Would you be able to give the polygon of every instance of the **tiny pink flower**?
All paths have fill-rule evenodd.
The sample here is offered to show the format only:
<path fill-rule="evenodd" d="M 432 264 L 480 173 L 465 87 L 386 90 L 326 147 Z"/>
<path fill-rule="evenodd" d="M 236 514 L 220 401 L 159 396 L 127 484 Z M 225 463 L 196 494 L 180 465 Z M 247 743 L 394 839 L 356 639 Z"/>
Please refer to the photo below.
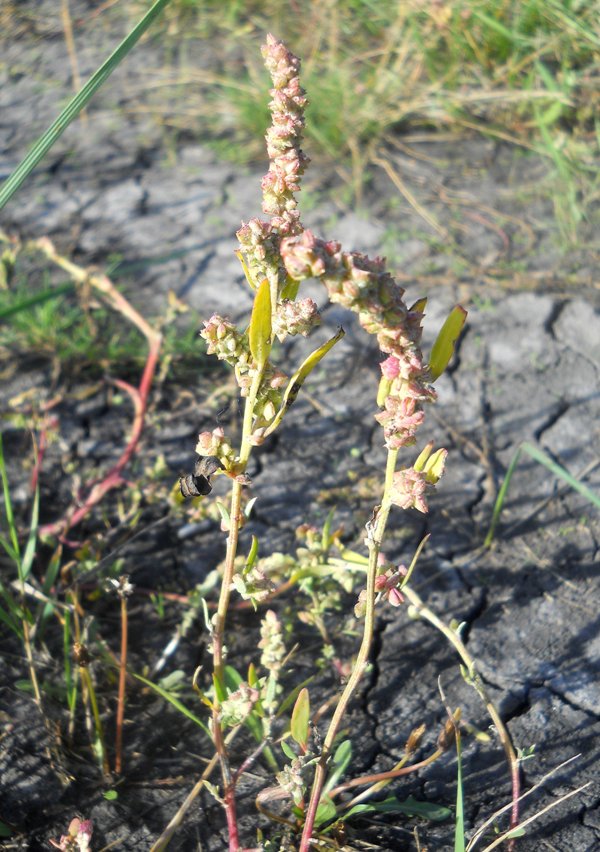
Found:
<path fill-rule="evenodd" d="M 423 513 L 428 513 L 428 508 L 425 496 L 428 486 L 426 476 L 423 472 L 414 470 L 414 468 L 408 468 L 397 471 L 394 475 L 391 496 L 391 502 L 395 505 L 402 509 L 414 508 Z"/>
<path fill-rule="evenodd" d="M 400 606 L 404 601 L 404 597 L 400 591 L 396 588 L 393 588 L 388 591 L 387 599 L 391 606 L 396 607 Z"/>
<path fill-rule="evenodd" d="M 399 359 L 392 355 L 391 354 L 385 361 L 381 362 L 380 366 L 382 374 L 387 380 L 392 380 L 398 377 L 400 369 Z"/>

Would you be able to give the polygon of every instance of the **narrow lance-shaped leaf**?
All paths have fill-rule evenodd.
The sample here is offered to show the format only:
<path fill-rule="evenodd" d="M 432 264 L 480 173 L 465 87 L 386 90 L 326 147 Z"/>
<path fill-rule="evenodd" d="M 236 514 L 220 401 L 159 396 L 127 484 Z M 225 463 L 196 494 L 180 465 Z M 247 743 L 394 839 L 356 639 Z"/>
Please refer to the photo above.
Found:
<path fill-rule="evenodd" d="M 298 293 L 301 282 L 288 276 L 285 282 L 281 291 L 281 299 L 295 300 Z"/>
<path fill-rule="evenodd" d="M 211 735 L 208 727 L 177 698 L 158 685 L 138 674 L 132 673 L 135 678 L 149 687 L 167 701 L 184 715 L 196 724 L 210 737 Z"/>
<path fill-rule="evenodd" d="M 16 303 L 10 305 L 4 306 L 0 309 L 0 322 L 5 320 L 14 314 L 19 313 L 37 305 L 59 297 L 67 293 L 73 292 L 77 286 L 73 283 L 68 283 L 57 287 L 46 289 L 33 296 L 19 299 Z"/>
<path fill-rule="evenodd" d="M 429 367 L 432 381 L 435 381 L 445 370 L 453 354 L 456 344 L 466 320 L 467 312 L 462 306 L 456 305 L 444 323 L 432 348 Z"/>
<path fill-rule="evenodd" d="M 272 342 L 271 303 L 270 287 L 268 280 L 264 278 L 255 295 L 249 331 L 249 342 L 251 353 L 257 366 L 260 368 L 264 366 L 270 353 Z"/>
<path fill-rule="evenodd" d="M 455 827 L 454 852 L 465 852 L 464 798 L 463 789 L 462 758 L 460 732 L 457 725 L 455 731 L 455 738 L 457 753 L 457 783 L 456 804 Z"/>
<path fill-rule="evenodd" d="M 379 407 L 383 407 L 388 396 L 389 396 L 392 384 L 392 380 L 382 375 L 380 381 L 378 389 L 377 398 L 376 402 Z"/>
<path fill-rule="evenodd" d="M 315 818 L 315 826 L 317 827 L 321 826 L 325 823 L 329 822 L 335 818 L 337 814 L 336 806 L 330 797 L 325 794 L 323 794 L 320 799 Z"/>
<path fill-rule="evenodd" d="M 344 740 L 338 747 L 333 757 L 331 770 L 326 783 L 323 789 L 326 794 L 335 787 L 340 779 L 343 775 L 351 760 L 352 754 L 352 745 L 350 740 Z"/>
<path fill-rule="evenodd" d="M 33 561 L 36 554 L 37 537 L 37 533 L 39 517 L 39 485 L 35 491 L 32 509 L 30 529 L 22 560 L 20 571 L 20 576 L 23 581 L 29 576 L 33 565 Z"/>
<path fill-rule="evenodd" d="M 234 252 L 240 262 L 246 279 L 249 285 L 253 291 L 257 291 L 257 285 L 246 263 L 242 253 L 239 249 Z"/>
<path fill-rule="evenodd" d="M 310 710 L 310 702 L 308 690 L 304 687 L 298 695 L 292 714 L 291 721 L 291 734 L 294 740 L 299 744 L 303 751 L 307 750 Z"/>
<path fill-rule="evenodd" d="M 451 811 L 446 807 L 426 802 L 419 802 L 411 796 L 401 803 L 396 797 L 392 796 L 381 801 L 359 804 L 354 806 L 343 815 L 345 820 L 352 816 L 371 813 L 401 813 L 411 817 L 416 816 L 436 822 L 444 821 L 451 816 Z"/>
<path fill-rule="evenodd" d="M 2 439 L 2 436 L 0 432 L 0 476 L 2 483 L 4 499 L 4 512 L 9 530 L 12 548 L 9 550 L 8 543 L 4 544 L 5 548 L 9 554 L 17 563 L 20 571 L 21 556 L 11 500 L 8 480 L 5 463 Z"/>
<path fill-rule="evenodd" d="M 254 566 L 256 562 L 258 555 L 258 549 L 259 545 L 258 538 L 253 535 L 251 547 L 247 558 L 246 563 L 244 570 L 244 574 L 250 571 Z"/>
<path fill-rule="evenodd" d="M 302 385 L 306 378 L 319 362 L 335 344 L 346 334 L 341 326 L 336 335 L 308 356 L 297 371 L 292 376 L 284 394 L 282 405 L 269 426 L 264 433 L 265 437 L 271 434 L 279 425 L 286 411 L 293 403 L 297 397 Z"/>
<path fill-rule="evenodd" d="M 484 546 L 489 547 L 494 537 L 495 531 L 507 494 L 510 483 L 518 462 L 523 451 L 536 461 L 545 467 L 553 474 L 579 493 L 593 505 L 600 508 L 600 496 L 577 479 L 540 449 L 528 442 L 524 442 L 517 449 L 510 463 L 496 500 L 493 511 L 491 525 L 484 541 Z"/>

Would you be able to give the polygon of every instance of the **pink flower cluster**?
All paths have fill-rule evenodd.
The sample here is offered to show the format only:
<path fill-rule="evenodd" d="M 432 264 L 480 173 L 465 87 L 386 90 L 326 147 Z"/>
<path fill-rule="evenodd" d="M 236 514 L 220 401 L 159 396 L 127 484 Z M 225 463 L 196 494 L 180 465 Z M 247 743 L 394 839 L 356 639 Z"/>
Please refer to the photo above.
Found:
<path fill-rule="evenodd" d="M 299 236 L 284 238 L 281 243 L 280 251 L 287 272 L 295 281 L 313 277 L 320 278 L 327 287 L 330 300 L 358 313 L 360 323 L 367 332 L 376 335 L 381 351 L 389 356 L 382 364 L 382 374 L 389 384 L 383 410 L 375 417 L 384 428 L 386 446 L 391 450 L 415 444 L 415 432 L 424 419 L 422 404 L 434 400 L 436 395 L 428 380 L 428 370 L 424 363 L 420 345 L 422 333 L 421 322 L 423 314 L 419 304 L 409 310 L 403 300 L 404 292 L 386 270 L 384 261 L 380 258 L 371 259 L 359 253 L 343 252 L 339 243 L 319 240 L 309 231 L 305 231 Z"/>
<path fill-rule="evenodd" d="M 199 456 L 215 456 L 222 461 L 229 462 L 233 461 L 235 455 L 235 451 L 225 436 L 224 431 L 222 427 L 218 427 L 211 431 L 205 431 L 199 434 L 197 444 L 195 450 Z"/>
<path fill-rule="evenodd" d="M 309 161 L 300 148 L 305 123 L 304 116 L 307 100 L 299 80 L 300 60 L 288 51 L 284 44 L 268 34 L 266 44 L 262 49 L 265 65 L 271 75 L 274 87 L 270 92 L 272 99 L 269 105 L 272 117 L 272 123 L 266 134 L 267 151 L 270 162 L 269 171 L 262 180 L 263 200 L 263 211 L 272 216 L 271 224 L 281 236 L 291 236 L 302 232 L 294 193 L 300 190 L 300 179 Z"/>
<path fill-rule="evenodd" d="M 68 829 L 68 834 L 61 836 L 60 841 L 50 840 L 50 844 L 55 848 L 67 852 L 88 852 L 91 848 L 91 840 L 93 832 L 93 825 L 91 820 L 81 820 L 75 817 L 71 822 Z"/>
<path fill-rule="evenodd" d="M 321 317 L 314 301 L 310 297 L 296 301 L 285 299 L 279 302 L 273 318 L 272 330 L 281 342 L 289 335 L 293 336 L 300 334 L 307 337 L 313 328 L 321 324 Z"/>
<path fill-rule="evenodd" d="M 443 474 L 448 450 L 440 449 L 431 459 L 432 464 L 425 463 L 422 468 L 417 459 L 414 467 L 401 469 L 395 472 L 393 476 L 393 482 L 390 497 L 392 503 L 403 509 L 414 508 L 423 513 L 429 513 L 426 498 L 427 493 L 432 491 Z M 431 448 L 432 442 L 430 443 L 424 452 Z"/>
<path fill-rule="evenodd" d="M 242 397 L 247 397 L 256 369 L 250 351 L 247 333 L 243 334 L 227 319 L 215 313 L 209 320 L 204 322 L 204 327 L 199 334 L 207 341 L 207 354 L 214 354 L 234 367 L 235 375 Z M 267 364 L 263 371 L 263 377 L 254 409 L 255 415 L 256 443 L 260 443 L 266 425 L 274 416 L 282 401 L 284 388 L 289 378 L 282 372 Z M 218 452 L 212 452 L 208 455 L 217 455 L 221 457 Z"/>
<path fill-rule="evenodd" d="M 219 360 L 224 360 L 229 364 L 241 370 L 250 365 L 251 357 L 247 336 L 242 335 L 231 321 L 217 314 L 213 314 L 210 319 L 204 322 L 204 328 L 200 331 L 200 335 L 207 343 L 207 353 L 216 355 Z"/>
<path fill-rule="evenodd" d="M 270 161 L 269 170 L 262 180 L 263 211 L 271 217 L 268 223 L 255 218 L 244 224 L 237 233 L 240 246 L 248 267 L 257 282 L 265 279 L 283 281 L 278 248 L 279 238 L 301 234 L 302 229 L 294 193 L 299 191 L 301 177 L 309 161 L 300 148 L 305 121 L 304 115 L 307 99 L 299 81 L 300 60 L 289 51 L 284 44 L 269 34 L 262 51 L 266 66 L 272 78 L 271 100 L 269 106 L 273 120 L 266 134 L 267 151 Z"/>

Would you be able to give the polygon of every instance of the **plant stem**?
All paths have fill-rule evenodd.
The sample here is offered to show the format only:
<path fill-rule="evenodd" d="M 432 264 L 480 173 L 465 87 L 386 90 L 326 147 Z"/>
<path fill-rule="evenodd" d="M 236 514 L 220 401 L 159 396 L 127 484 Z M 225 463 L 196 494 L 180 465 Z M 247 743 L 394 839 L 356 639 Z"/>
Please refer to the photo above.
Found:
<path fill-rule="evenodd" d="M 300 845 L 299 852 L 308 852 L 310 845 L 317 811 L 326 774 L 327 764 L 337 732 L 350 701 L 362 677 L 367 665 L 374 631 L 375 583 L 379 554 L 391 506 L 390 495 L 398 450 L 388 450 L 385 485 L 382 502 L 377 513 L 374 528 L 367 538 L 369 550 L 369 564 L 367 570 L 367 596 L 364 629 L 362 641 L 353 670 L 340 698 L 325 737 L 321 754 L 317 765 Z"/>
<path fill-rule="evenodd" d="M 519 820 L 520 779 L 519 762 L 512 743 L 510 735 L 497 709 L 489 697 L 481 679 L 477 671 L 475 661 L 460 638 L 458 634 L 447 625 L 431 610 L 424 603 L 418 594 L 409 586 L 405 586 L 402 591 L 420 616 L 429 622 L 444 635 L 456 650 L 467 669 L 469 681 L 483 701 L 497 731 L 505 753 L 510 769 L 512 789 L 512 806 L 510 824 L 511 829 L 517 827 Z M 509 841 L 509 848 L 512 848 L 512 841 Z"/>
<path fill-rule="evenodd" d="M 238 481 L 233 481 L 230 508 L 230 525 L 225 563 L 221 585 L 219 600 L 212 633 L 213 655 L 213 671 L 215 679 L 219 685 L 223 684 L 224 672 L 224 656 L 223 652 L 225 624 L 228 610 L 235 567 L 241 518 L 241 500 L 242 484 Z M 219 715 L 219 698 L 215 696 L 212 720 L 214 745 L 220 761 L 223 786 L 223 794 L 229 837 L 229 851 L 236 852 L 240 849 L 236 814 L 235 791 L 235 782 L 232 778 L 228 757 Z M 250 440 L 255 402 L 264 370 L 260 369 L 256 372 L 246 401 L 239 460 L 240 473 L 244 473 L 252 448 Z"/>
<path fill-rule="evenodd" d="M 107 276 L 93 272 L 77 265 L 59 254 L 51 241 L 45 236 L 29 244 L 34 248 L 44 253 L 47 258 L 69 274 L 76 284 L 81 286 L 88 285 L 99 292 L 107 304 L 139 329 L 148 342 L 148 354 L 138 389 L 125 382 L 117 380 L 115 384 L 130 395 L 134 406 L 134 419 L 130 437 L 117 462 L 106 474 L 103 479 L 91 485 L 88 495 L 81 504 L 72 508 L 65 518 L 53 523 L 43 525 L 39 531 L 44 535 L 56 535 L 63 536 L 80 522 L 89 512 L 111 490 L 121 487 L 124 481 L 121 474 L 137 450 L 143 429 L 150 391 L 160 353 L 163 336 L 150 325 L 116 288 Z"/>
<path fill-rule="evenodd" d="M 125 594 L 121 594 L 121 650 L 119 668 L 119 680 L 118 701 L 116 723 L 115 766 L 115 773 L 120 774 L 122 770 L 122 739 L 125 703 L 126 681 L 127 647 L 128 649 L 128 622 L 127 599 Z"/>
<path fill-rule="evenodd" d="M 346 810 L 361 802 L 383 789 L 388 783 L 396 778 L 401 777 L 428 767 L 444 753 L 442 749 L 437 749 L 430 756 L 417 763 L 408 765 L 399 765 L 404 763 L 405 758 L 393 769 L 388 771 L 355 778 L 336 787 L 329 791 L 330 798 L 334 798 L 341 793 L 352 788 L 366 784 L 373 785 L 351 800 L 340 805 Z"/>
<path fill-rule="evenodd" d="M 102 771 L 107 776 L 110 772 L 104 738 L 103 729 L 96 697 L 94 686 L 87 666 L 81 665 L 79 668 L 81 681 L 84 686 L 89 699 L 93 717 L 96 737 L 101 761 Z"/>

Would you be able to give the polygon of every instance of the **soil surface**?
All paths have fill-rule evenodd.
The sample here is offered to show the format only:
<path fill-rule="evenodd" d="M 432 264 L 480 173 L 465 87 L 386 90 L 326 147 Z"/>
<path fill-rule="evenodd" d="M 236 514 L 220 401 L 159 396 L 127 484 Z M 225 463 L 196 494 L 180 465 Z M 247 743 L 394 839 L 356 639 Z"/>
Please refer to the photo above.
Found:
<path fill-rule="evenodd" d="M 307 176 L 307 196 L 318 201 L 304 215 L 304 226 L 351 249 L 387 256 L 410 301 L 428 295 L 425 342 L 429 348 L 450 307 L 459 300 L 469 311 L 468 325 L 451 369 L 438 381 L 439 401 L 422 434 L 449 449 L 448 467 L 427 515 L 392 514 L 386 552 L 394 562 L 408 562 L 424 532 L 432 534 L 412 585 L 446 623 L 454 620 L 518 748 L 536 750 L 521 766 L 524 791 L 543 782 L 521 806 L 527 818 L 584 784 L 589 786 L 530 824 L 517 849 L 589 852 L 600 847 L 600 662 L 598 564 L 600 525 L 597 510 L 524 451 L 517 463 L 492 549 L 482 548 L 498 489 L 519 446 L 528 441 L 598 492 L 600 488 L 600 355 L 599 268 L 592 221 L 582 224 L 580 248 L 564 247 L 553 214 L 548 162 L 491 140 L 429 137 L 391 139 L 387 157 L 418 204 L 409 204 L 383 171 L 374 172 L 358 211 L 325 199 L 317 190 L 339 188 L 333 169 L 316 164 Z M 252 301 L 234 253 L 238 223 L 260 213 L 260 166 L 246 170 L 218 160 L 202 140 L 180 138 L 173 146 L 157 123 L 127 111 L 133 98 L 145 103 L 144 70 L 162 64 L 161 45 L 147 40 L 115 74 L 82 120 L 74 124 L 2 213 L 1 228 L 25 240 L 46 235 L 75 262 L 107 269 L 136 308 L 149 318 L 165 313 L 169 291 L 207 318 L 215 311 L 241 321 Z M 93 849 L 149 850 L 192 788 L 212 754 L 208 740 L 194 723 L 136 680 L 128 685 L 122 777 L 103 778 L 90 749 L 82 710 L 71 737 L 64 696 L 62 635 L 54 624 L 33 648 L 46 702 L 43 718 L 26 688 L 28 669 L 21 642 L 0 626 L 4 662 L 0 686 L 0 820 L 13 831 L 2 849 L 48 849 L 75 816 L 94 820 Z M 189 684 L 195 670 L 209 661 L 202 611 L 187 598 L 222 560 L 225 542 L 215 508 L 172 508 L 168 489 L 193 464 L 196 435 L 221 423 L 234 438 L 241 422 L 228 376 L 206 362 L 199 346 L 196 370 L 156 379 L 141 445 L 126 474 L 135 487 L 113 493 L 70 534 L 61 563 L 76 559 L 109 570 L 117 559 L 136 587 L 130 602 L 130 669 L 154 679 L 183 671 L 181 700 L 201 715 Z M 327 305 L 324 290 L 312 282 L 305 289 L 323 308 L 323 325 L 309 341 L 295 339 L 278 350 L 288 374 L 342 323 L 347 334 L 310 379 L 277 435 L 256 453 L 250 473 L 256 503 L 240 549 L 247 554 L 251 535 L 259 537 L 261 554 L 295 552 L 295 529 L 306 522 L 321 528 L 331 508 L 347 545 L 361 549 L 365 525 L 381 490 L 385 458 L 381 431 L 373 419 L 379 370 L 377 346 L 340 307 Z M 462 708 L 466 831 L 470 832 L 510 801 L 510 780 L 504 756 L 481 699 L 462 677 L 457 656 L 441 634 L 403 608 L 379 608 L 372 662 L 347 721 L 354 751 L 352 775 L 389 770 L 402 756 L 407 736 L 421 722 L 428 726 L 416 760 L 431 754 L 448 706 Z M 31 509 L 31 417 L 51 400 L 54 420 L 40 475 L 41 523 L 61 519 L 82 487 L 116 463 L 134 416 L 129 400 L 115 391 L 113 379 L 136 381 L 140 366 L 110 364 L 107 374 L 58 369 L 51 359 L 20 352 L 2 366 L 2 430 L 13 504 L 24 529 Z M 18 35 L 3 47 L 0 93 L 0 178 L 7 177 L 68 96 L 72 82 L 56 3 L 23 3 Z M 119 655 L 119 605 L 116 597 L 98 593 L 98 572 L 81 586 L 90 644 L 103 650 L 93 662 L 112 757 L 117 686 L 111 655 Z M 344 849 L 452 850 L 454 823 L 382 814 L 348 823 Z M 81 72 L 84 79 L 127 29 L 121 16 L 88 16 L 95 4 L 71 3 Z M 457 758 L 453 749 L 429 767 L 395 783 L 386 793 L 455 808 Z M 227 849 L 223 812 L 205 792 L 189 811 L 170 849 Z M 320 670 L 310 693 L 315 707 L 340 687 L 335 668 L 316 665 L 321 646 L 316 629 L 296 623 L 300 680 Z M 259 760 L 239 784 L 242 840 L 250 848 L 269 823 L 255 814 L 254 798 L 270 777 Z M 256 654 L 260 613 L 241 610 L 232 613 L 228 660 L 243 673 Z M 359 644 L 344 628 L 353 623 L 354 594 L 343 596 L 343 612 L 325 617 L 337 655 L 348 660 Z M 253 741 L 242 734 L 235 740 L 234 764 L 253 750 Z M 65 281 L 37 257 L 28 274 Z M 46 574 L 51 547 L 40 547 L 33 574 Z M 282 616 L 294 604 L 294 594 L 271 604 Z M 1 566 L 3 583 L 14 579 L 14 565 Z M 570 760 L 544 783 L 546 773 Z M 214 493 L 227 491 L 220 477 Z"/>

